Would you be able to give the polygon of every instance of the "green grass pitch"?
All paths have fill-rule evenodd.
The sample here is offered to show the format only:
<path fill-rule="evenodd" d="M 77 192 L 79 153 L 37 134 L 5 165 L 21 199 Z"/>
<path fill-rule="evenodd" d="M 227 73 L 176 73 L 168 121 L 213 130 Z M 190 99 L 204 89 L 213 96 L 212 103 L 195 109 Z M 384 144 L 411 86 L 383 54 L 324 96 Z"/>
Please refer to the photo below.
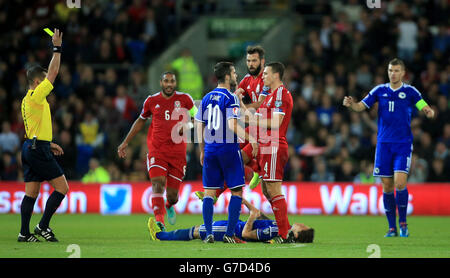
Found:
<path fill-rule="evenodd" d="M 412 216 L 408 217 L 410 238 L 383 238 L 388 226 L 384 216 L 289 216 L 291 222 L 302 222 L 316 229 L 315 243 L 309 244 L 275 245 L 259 243 L 228 245 L 218 242 L 214 244 L 205 244 L 199 240 L 184 242 L 151 242 L 146 226 L 148 215 L 113 216 L 95 215 L 54 215 L 51 225 L 60 243 L 17 243 L 17 237 L 20 226 L 20 215 L 0 215 L 0 258 L 66 258 L 74 253 L 66 251 L 69 245 L 76 244 L 80 247 L 80 258 L 87 258 L 241 258 L 365 258 L 375 255 L 378 248 L 380 258 L 450 258 L 450 217 L 438 217 Z M 176 226 L 167 225 L 168 230 L 179 228 L 187 228 L 202 222 L 202 215 L 178 215 Z M 42 215 L 33 215 L 30 226 L 32 231 Z M 226 215 L 215 215 L 215 220 L 226 219 Z M 368 247 L 373 244 L 379 245 L 374 250 Z M 242 215 L 240 219 L 246 219 L 248 215 Z"/>

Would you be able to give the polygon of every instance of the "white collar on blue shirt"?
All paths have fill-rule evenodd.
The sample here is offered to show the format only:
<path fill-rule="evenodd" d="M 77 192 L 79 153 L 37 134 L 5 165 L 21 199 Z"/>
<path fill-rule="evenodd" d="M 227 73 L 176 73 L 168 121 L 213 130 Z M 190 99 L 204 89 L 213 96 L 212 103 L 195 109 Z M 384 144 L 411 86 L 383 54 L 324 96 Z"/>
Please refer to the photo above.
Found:
<path fill-rule="evenodd" d="M 394 92 L 400 89 L 404 86 L 404 83 L 402 82 L 401 86 L 394 90 L 391 86 L 389 82 L 388 85 L 389 83 L 389 88 Z"/>

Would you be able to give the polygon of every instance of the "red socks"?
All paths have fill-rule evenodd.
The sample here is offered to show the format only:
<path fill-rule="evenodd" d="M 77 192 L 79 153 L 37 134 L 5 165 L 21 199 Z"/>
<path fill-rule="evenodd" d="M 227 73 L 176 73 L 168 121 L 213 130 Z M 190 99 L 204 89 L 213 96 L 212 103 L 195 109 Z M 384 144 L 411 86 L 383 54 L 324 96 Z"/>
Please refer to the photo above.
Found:
<path fill-rule="evenodd" d="M 290 226 L 287 214 L 287 204 L 284 196 L 282 195 L 277 195 L 271 199 L 272 210 L 273 210 L 276 220 L 278 228 L 278 233 L 282 238 L 286 239 L 287 237 Z"/>
<path fill-rule="evenodd" d="M 156 221 L 162 222 L 164 225 L 164 217 L 166 212 L 165 205 L 164 201 L 163 194 L 152 194 L 151 200 L 152 202 L 152 207 L 155 217 Z"/>

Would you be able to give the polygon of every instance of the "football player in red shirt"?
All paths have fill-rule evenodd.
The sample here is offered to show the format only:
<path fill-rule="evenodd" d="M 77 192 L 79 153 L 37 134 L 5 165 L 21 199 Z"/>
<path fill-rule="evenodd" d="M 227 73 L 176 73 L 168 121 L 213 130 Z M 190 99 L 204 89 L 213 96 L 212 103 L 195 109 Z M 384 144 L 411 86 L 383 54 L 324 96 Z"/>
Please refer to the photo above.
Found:
<path fill-rule="evenodd" d="M 239 84 L 235 93 L 242 101 L 241 106 L 245 103 L 246 108 L 253 112 L 256 111 L 264 100 L 268 93 L 269 88 L 265 86 L 262 77 L 265 61 L 265 49 L 258 45 L 253 46 L 248 46 L 246 50 L 247 54 L 246 59 L 248 74 L 246 74 Z M 253 189 L 260 183 L 258 163 L 251 156 L 247 157 L 245 153 L 242 153 L 244 164 L 249 167 L 254 171 L 254 175 L 250 183 L 250 188 Z M 216 199 L 227 189 L 226 184 L 223 189 L 217 189 L 216 194 Z M 204 193 L 203 191 L 196 191 L 195 194 L 199 199 L 203 199 Z M 240 148 L 243 149 L 249 142 L 245 141 L 240 144 Z M 247 127 L 245 131 L 251 134 L 252 130 Z M 256 131 L 252 134 L 256 139 Z"/>
<path fill-rule="evenodd" d="M 118 155 L 122 158 L 126 157 L 128 144 L 143 127 L 147 119 L 152 118 L 152 121 L 148 131 L 147 140 L 148 151 L 147 160 L 147 167 L 152 185 L 152 208 L 158 225 L 164 230 L 164 217 L 167 209 L 168 220 L 170 224 L 175 224 L 175 211 L 173 205 L 177 203 L 179 186 L 184 177 L 186 168 L 186 141 L 182 135 L 182 131 L 186 129 L 188 125 L 189 114 L 193 117 L 197 111 L 192 98 L 189 94 L 176 91 L 176 78 L 174 73 L 170 72 L 164 72 L 161 77 L 160 84 L 162 91 L 149 96 L 144 102 L 140 116 L 136 120 L 125 138 L 118 148 Z M 167 190 L 166 194 L 167 200 L 165 204 L 163 195 L 167 184 Z"/>
<path fill-rule="evenodd" d="M 250 118 L 249 124 L 258 126 L 258 142 L 260 147 L 257 160 L 262 178 L 262 189 L 264 194 L 271 204 L 279 229 L 279 234 L 282 242 L 288 238 L 289 224 L 287 213 L 287 204 L 284 196 L 281 190 L 281 185 L 284 173 L 284 168 L 288 160 L 288 144 L 286 139 L 286 135 L 291 116 L 293 105 L 292 95 L 283 84 L 282 81 L 284 70 L 284 65 L 278 62 L 274 62 L 266 65 L 263 74 L 264 84 L 270 88 L 270 93 L 265 99 L 255 114 L 255 118 Z M 247 157 L 252 157 L 252 148 L 249 143 L 243 150 L 247 155 Z"/>
<path fill-rule="evenodd" d="M 238 88 L 235 93 L 242 96 L 246 105 L 247 109 L 254 108 L 256 111 L 264 100 L 268 93 L 269 88 L 265 86 L 263 81 L 262 76 L 264 70 L 265 58 L 265 50 L 261 46 L 257 45 L 255 46 L 248 46 L 246 51 L 247 51 L 246 63 L 247 65 L 248 74 L 246 74 L 239 84 Z"/>

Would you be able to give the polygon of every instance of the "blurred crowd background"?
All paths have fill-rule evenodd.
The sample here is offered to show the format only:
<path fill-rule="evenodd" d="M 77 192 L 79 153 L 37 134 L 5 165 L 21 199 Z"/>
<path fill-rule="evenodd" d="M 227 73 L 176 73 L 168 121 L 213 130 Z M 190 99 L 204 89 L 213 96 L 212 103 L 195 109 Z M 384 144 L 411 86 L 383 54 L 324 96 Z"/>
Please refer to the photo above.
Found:
<path fill-rule="evenodd" d="M 307 12 L 320 15 L 304 23 L 308 30 L 297 33 L 289 60 L 282 61 L 286 67 L 284 81 L 294 97 L 294 109 L 288 134 L 290 157 L 285 173 L 285 181 L 345 181 L 371 184 L 378 181 L 372 177 L 377 127 L 377 107 L 360 114 L 350 112 L 341 105 L 344 95 L 350 95 L 360 100 L 376 85 L 387 82 L 387 62 L 397 56 L 406 62 L 407 72 L 404 81 L 416 87 L 437 113 L 436 120 L 428 120 L 418 111 L 413 112 L 412 128 L 414 145 L 409 182 L 448 182 L 450 178 L 450 62 L 450 3 L 446 0 L 383 1 L 382 9 L 369 9 L 356 0 L 341 1 L 340 9 L 335 9 L 326 1 L 305 1 L 235 0 L 231 1 L 209 0 L 183 1 L 183 6 L 176 8 L 176 0 L 91 1 L 83 0 L 81 9 L 68 9 L 64 1 L 37 0 L 32 3 L 23 0 L 13 1 L 0 0 L 0 180 L 23 180 L 21 166 L 21 146 L 24 139 L 24 129 L 20 108 L 21 101 L 28 89 L 25 72 L 27 66 L 36 62 L 47 68 L 51 55 L 49 37 L 41 30 L 45 26 L 60 26 L 63 32 L 63 51 L 61 68 L 52 93 L 48 98 L 52 113 L 54 141 L 64 149 L 65 154 L 57 159 L 69 180 L 81 180 L 85 182 L 148 181 L 146 166 L 146 131 L 142 131 L 131 145 L 126 159 L 122 160 L 117 157 L 117 147 L 140 112 L 143 101 L 150 93 L 146 79 L 146 67 L 201 15 L 244 13 L 254 5 L 271 7 L 285 4 L 298 18 Z M 188 144 L 186 180 L 201 180 L 201 170 L 197 144 Z M 215 78 L 198 74 L 204 94 L 215 86 Z"/>

